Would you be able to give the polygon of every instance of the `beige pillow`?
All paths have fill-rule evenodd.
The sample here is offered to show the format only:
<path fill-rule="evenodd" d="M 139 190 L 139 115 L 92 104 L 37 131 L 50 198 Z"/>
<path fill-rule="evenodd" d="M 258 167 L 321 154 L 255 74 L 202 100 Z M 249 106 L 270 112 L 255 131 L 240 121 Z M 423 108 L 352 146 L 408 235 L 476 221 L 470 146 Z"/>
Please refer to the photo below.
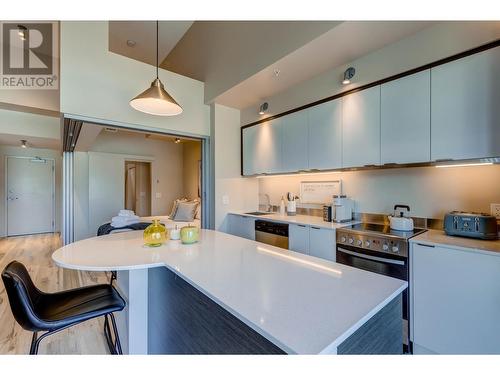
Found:
<path fill-rule="evenodd" d="M 187 198 L 179 198 L 174 201 L 171 212 L 169 216 L 172 220 L 174 218 L 178 207 L 179 202 L 186 202 L 187 200 Z"/>

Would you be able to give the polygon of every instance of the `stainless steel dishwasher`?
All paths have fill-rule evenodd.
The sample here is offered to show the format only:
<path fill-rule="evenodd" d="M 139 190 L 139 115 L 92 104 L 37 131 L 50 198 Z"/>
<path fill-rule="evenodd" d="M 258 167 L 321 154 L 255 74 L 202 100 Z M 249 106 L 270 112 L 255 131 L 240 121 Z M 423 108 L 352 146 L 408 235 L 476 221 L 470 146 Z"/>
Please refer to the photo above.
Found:
<path fill-rule="evenodd" d="M 255 220 L 255 237 L 256 241 L 264 243 L 286 249 L 288 249 L 288 244 L 289 228 L 288 224 L 274 222 L 262 220 Z"/>

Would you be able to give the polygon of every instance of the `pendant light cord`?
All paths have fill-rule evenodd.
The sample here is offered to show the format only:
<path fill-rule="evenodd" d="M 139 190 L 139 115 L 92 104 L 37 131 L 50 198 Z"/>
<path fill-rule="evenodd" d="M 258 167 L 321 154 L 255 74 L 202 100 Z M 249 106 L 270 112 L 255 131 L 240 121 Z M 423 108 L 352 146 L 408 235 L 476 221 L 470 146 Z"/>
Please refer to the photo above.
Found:
<path fill-rule="evenodd" d="M 156 21 L 156 77 L 158 80 L 158 67 L 159 63 L 158 52 L 159 46 L 158 48 L 159 42 L 158 43 L 159 36 L 158 36 L 159 34 L 158 30 L 159 28 L 159 21 Z"/>

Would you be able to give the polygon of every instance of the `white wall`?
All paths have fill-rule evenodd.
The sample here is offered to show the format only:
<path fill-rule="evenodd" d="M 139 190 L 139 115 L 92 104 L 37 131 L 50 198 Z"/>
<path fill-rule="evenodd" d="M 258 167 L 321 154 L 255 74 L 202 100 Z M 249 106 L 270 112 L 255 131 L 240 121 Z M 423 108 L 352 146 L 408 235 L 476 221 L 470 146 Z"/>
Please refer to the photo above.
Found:
<path fill-rule="evenodd" d="M 96 139 L 89 152 L 75 152 L 75 239 L 80 239 L 95 235 L 98 226 L 112 218 L 124 205 L 124 194 L 125 186 L 124 182 L 125 160 L 151 160 L 152 194 L 152 215 L 169 215 L 174 199 L 185 195 L 183 185 L 183 145 L 154 139 L 147 139 L 141 134 L 108 133 L 103 131 Z M 158 199 L 155 194 L 161 194 Z"/>
<path fill-rule="evenodd" d="M 6 156 L 20 156 L 33 157 L 38 156 L 44 158 L 50 158 L 55 159 L 55 197 L 56 201 L 55 224 L 55 230 L 60 231 L 61 226 L 62 202 L 61 177 L 62 165 L 62 156 L 60 151 L 45 149 L 38 149 L 30 148 L 24 149 L 20 147 L 6 146 L 0 146 L 0 237 L 6 236 L 6 226 L 5 219 L 6 209 L 5 204 L 6 200 L 5 189 L 6 183 L 5 179 L 6 173 L 5 168 Z M 27 211 L 26 215 L 30 215 Z"/>
<path fill-rule="evenodd" d="M 394 205 L 398 203 L 407 204 L 411 207 L 411 215 L 420 217 L 437 218 L 442 219 L 444 214 L 449 211 L 458 210 L 490 213 L 490 203 L 500 203 L 500 165 L 488 166 L 443 168 L 429 167 L 341 172 L 341 173 L 269 177 L 259 179 L 259 192 L 269 194 L 273 205 L 278 205 L 281 197 L 289 191 L 299 194 L 301 181 L 324 181 L 342 179 L 344 193 L 356 201 L 355 212 L 374 213 L 391 213 Z"/>
<path fill-rule="evenodd" d="M 59 140 L 60 138 L 60 119 L 57 117 L 45 116 L 37 114 L 0 109 L 0 134 L 9 134 Z"/>
<path fill-rule="evenodd" d="M 108 51 L 108 21 L 81 22 L 63 21 L 61 26 L 61 112 L 67 114 L 88 117 L 102 120 L 122 123 L 139 128 L 153 128 L 185 134 L 202 135 L 209 135 L 209 107 L 204 104 L 204 83 L 160 69 L 159 75 L 167 90 L 180 104 L 184 111 L 181 115 L 172 117 L 153 116 L 136 111 L 130 107 L 129 101 L 147 88 L 155 77 L 155 67 Z"/>
<path fill-rule="evenodd" d="M 212 115 L 213 138 L 215 151 L 214 153 L 215 165 L 214 175 L 215 181 L 215 230 L 227 231 L 227 213 L 231 211 L 246 210 L 256 210 L 258 207 L 258 180 L 255 178 L 241 178 L 240 162 L 241 164 L 240 152 L 240 111 L 238 110 L 215 104 L 211 107 L 214 112 Z M 223 198 L 226 195 L 228 199 L 228 204 L 223 204 Z"/>
<path fill-rule="evenodd" d="M 259 116 L 258 111 L 258 103 L 241 111 L 241 124 L 244 125 L 270 115 L 277 114 L 356 87 L 394 75 L 478 46 L 500 38 L 500 22 L 478 22 L 440 22 L 413 35 L 339 67 L 329 70 L 274 96 L 265 99 L 269 104 L 269 112 L 264 116 Z M 345 86 L 341 84 L 343 73 L 350 66 L 355 67 L 356 73 L 352 84 Z"/>

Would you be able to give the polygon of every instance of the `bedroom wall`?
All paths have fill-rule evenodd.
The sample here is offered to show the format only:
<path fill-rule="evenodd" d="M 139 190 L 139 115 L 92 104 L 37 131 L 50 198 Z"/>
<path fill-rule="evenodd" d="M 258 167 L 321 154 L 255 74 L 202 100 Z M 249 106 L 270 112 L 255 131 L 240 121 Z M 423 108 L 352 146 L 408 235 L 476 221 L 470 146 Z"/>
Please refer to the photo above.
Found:
<path fill-rule="evenodd" d="M 38 156 L 44 158 L 50 158 L 55 159 L 55 192 L 56 196 L 55 229 L 58 233 L 61 227 L 62 201 L 61 179 L 62 161 L 61 152 L 56 150 L 46 149 L 40 149 L 30 148 L 24 149 L 19 147 L 0 145 L 0 226 L 0 237 L 6 236 L 5 207 L 6 198 L 5 193 L 6 180 L 5 182 L 5 156 L 20 156 L 33 157 Z"/>
<path fill-rule="evenodd" d="M 184 193 L 187 198 L 192 199 L 199 197 L 198 185 L 199 177 L 199 162 L 201 159 L 201 142 L 193 141 L 188 141 L 183 144 L 183 181 Z"/>
<path fill-rule="evenodd" d="M 147 139 L 143 134 L 117 133 L 111 133 L 102 131 L 88 152 L 77 152 L 75 158 L 75 239 L 80 239 L 95 235 L 98 226 L 109 220 L 124 206 L 125 174 L 125 160 L 136 160 L 151 161 L 152 189 L 152 215 L 169 215 L 174 199 L 184 195 L 183 184 L 183 145 L 154 139 Z"/>

